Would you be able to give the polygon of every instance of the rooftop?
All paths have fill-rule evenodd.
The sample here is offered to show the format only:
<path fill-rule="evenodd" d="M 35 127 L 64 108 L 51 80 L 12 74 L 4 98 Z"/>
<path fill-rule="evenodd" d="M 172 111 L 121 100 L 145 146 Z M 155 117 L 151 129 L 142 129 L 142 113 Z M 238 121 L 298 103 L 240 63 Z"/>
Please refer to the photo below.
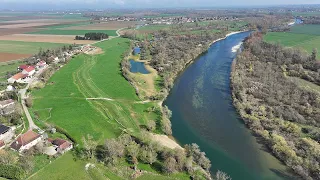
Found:
<path fill-rule="evenodd" d="M 16 140 L 16 141 L 11 144 L 11 148 L 16 149 L 14 150 L 18 150 L 22 147 L 20 146 L 24 146 L 28 144 L 36 139 L 40 137 L 40 135 L 36 133 L 31 130 L 30 130 L 25 133 L 19 136 Z"/>
<path fill-rule="evenodd" d="M 29 75 L 24 74 L 20 72 L 21 73 L 18 73 L 11 77 L 12 78 L 16 80 L 18 80 L 26 77 Z"/>
<path fill-rule="evenodd" d="M 0 124 L 0 135 L 5 133 L 11 128 L 9 127 L 8 127 L 2 124 Z"/>
<path fill-rule="evenodd" d="M 6 100 L 0 101 L 0 107 L 5 106 L 14 102 L 14 101 L 15 100 L 10 99 Z"/>

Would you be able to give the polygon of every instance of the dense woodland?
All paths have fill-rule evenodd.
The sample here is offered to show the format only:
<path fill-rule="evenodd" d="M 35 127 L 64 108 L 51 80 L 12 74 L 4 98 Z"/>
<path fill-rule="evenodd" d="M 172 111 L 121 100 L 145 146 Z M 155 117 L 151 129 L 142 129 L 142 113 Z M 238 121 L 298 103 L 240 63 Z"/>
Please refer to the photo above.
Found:
<path fill-rule="evenodd" d="M 256 33 L 245 41 L 243 53 L 239 54 L 233 66 L 232 80 L 232 84 L 234 103 L 240 114 L 244 119 L 249 128 L 262 138 L 267 146 L 271 149 L 274 154 L 298 174 L 305 179 L 320 179 L 320 95 L 318 91 L 306 88 L 291 80 L 294 78 L 299 78 L 314 84 L 320 85 L 320 65 L 317 59 L 315 49 L 311 55 L 304 54 L 298 50 L 289 48 L 284 48 L 276 44 L 270 44 L 263 42 L 261 33 Z"/>

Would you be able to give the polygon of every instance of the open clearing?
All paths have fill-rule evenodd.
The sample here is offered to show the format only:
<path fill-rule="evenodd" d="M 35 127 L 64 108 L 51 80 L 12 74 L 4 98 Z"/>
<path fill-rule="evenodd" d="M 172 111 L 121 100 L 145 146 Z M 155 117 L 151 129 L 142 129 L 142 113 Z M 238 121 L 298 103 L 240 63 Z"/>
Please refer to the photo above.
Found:
<path fill-rule="evenodd" d="M 42 30 L 33 32 L 29 32 L 28 34 L 41 34 L 58 35 L 84 35 L 89 32 L 100 32 L 108 34 L 110 36 L 117 36 L 116 31 L 114 30 L 69 30 L 51 29 L 44 29 L 46 30 Z"/>
<path fill-rule="evenodd" d="M 34 54 L 38 52 L 40 48 L 45 49 L 51 49 L 59 47 L 61 47 L 66 44 L 55 43 L 35 42 L 11 41 L 6 41 L 0 40 L 0 51 L 1 53 L 5 52 L 7 53 L 26 54 Z"/>
<path fill-rule="evenodd" d="M 104 22 L 92 24 L 76 26 L 72 26 L 64 28 L 61 29 L 68 30 L 117 30 L 121 28 L 125 28 L 130 26 L 134 26 L 140 23 L 136 21 L 112 21 L 108 22 Z"/>
<path fill-rule="evenodd" d="M 75 36 L 73 35 L 52 35 L 34 34 L 12 34 L 14 35 L 10 35 L 0 36 L 0 40 L 13 41 L 35 42 L 52 43 L 73 44 L 90 44 L 97 41 L 83 40 L 75 40 Z"/>
<path fill-rule="evenodd" d="M 310 54 L 312 52 L 313 48 L 317 48 L 318 49 L 318 53 L 317 55 L 319 60 L 320 54 L 320 33 L 319 28 L 320 30 L 320 25 L 297 25 L 299 26 L 294 26 L 290 32 L 270 32 L 265 35 L 264 38 L 265 41 L 273 43 L 279 43 L 285 46 L 289 47 L 298 48 L 302 49 L 306 51 Z"/>
<path fill-rule="evenodd" d="M 40 120 L 47 120 L 48 123 L 52 123 L 64 128 L 73 137 L 81 144 L 81 138 L 87 134 L 91 134 L 94 138 L 101 142 L 106 138 L 114 137 L 120 134 L 122 130 L 126 129 L 134 133 L 140 131 L 140 125 L 145 125 L 149 119 L 156 119 L 157 115 L 153 113 L 146 113 L 146 109 L 155 105 L 154 103 L 138 104 L 134 103 L 139 100 L 135 93 L 134 89 L 122 76 L 119 64 L 121 60 L 121 54 L 129 48 L 129 40 L 120 38 L 113 39 L 95 44 L 95 46 L 100 47 L 105 53 L 97 55 L 79 55 L 52 76 L 45 88 L 33 91 L 34 103 L 32 110 L 36 111 L 41 109 L 52 108 L 51 113 L 51 118 L 47 119 L 48 116 L 40 117 Z M 103 99 L 91 100 L 89 101 L 85 98 L 107 98 L 114 99 L 114 101 L 107 101 Z"/>
<path fill-rule="evenodd" d="M 33 54 L 20 54 L 10 53 L 0 52 L 0 62 L 4 62 L 12 60 L 20 59 L 29 57 Z"/>
<path fill-rule="evenodd" d="M 43 169 L 42 169 L 28 179 L 33 180 L 46 180 L 57 179 L 55 180 L 62 179 L 68 179 L 72 180 L 81 179 L 91 179 L 91 177 L 86 173 L 85 168 L 85 162 L 79 160 L 77 161 L 74 160 L 72 155 L 71 153 L 67 153 L 48 165 Z"/>

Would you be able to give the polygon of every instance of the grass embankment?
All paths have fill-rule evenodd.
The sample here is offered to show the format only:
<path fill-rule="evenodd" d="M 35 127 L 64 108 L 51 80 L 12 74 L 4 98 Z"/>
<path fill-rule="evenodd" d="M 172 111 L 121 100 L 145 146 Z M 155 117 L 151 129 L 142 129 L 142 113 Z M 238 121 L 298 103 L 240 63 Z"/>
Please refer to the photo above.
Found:
<path fill-rule="evenodd" d="M 54 74 L 47 84 L 45 88 L 33 92 L 34 101 L 34 105 L 32 109 L 36 113 L 44 109 L 51 109 L 50 116 L 43 111 L 38 114 L 40 120 L 45 120 L 49 123 L 55 124 L 65 129 L 73 137 L 79 142 L 81 142 L 81 138 L 87 134 L 91 134 L 95 139 L 101 142 L 107 138 L 116 137 L 125 129 L 134 132 L 139 132 L 141 125 L 145 125 L 149 119 L 156 119 L 157 115 L 145 112 L 147 108 L 152 107 L 154 103 L 142 104 L 137 104 L 138 98 L 133 87 L 123 78 L 120 69 L 121 54 L 129 48 L 129 41 L 125 39 L 118 38 L 102 42 L 96 45 L 103 49 L 104 54 L 92 56 L 82 54 L 73 59 L 64 67 Z M 110 101 L 101 99 L 99 100 L 86 100 L 86 98 L 108 98 L 113 99 Z"/>
<path fill-rule="evenodd" d="M 306 51 L 310 54 L 314 48 L 318 48 L 318 53 L 317 55 L 319 60 L 320 54 L 320 25 L 299 25 L 292 27 L 292 28 L 290 32 L 269 32 L 264 38 L 265 41 L 273 43 L 279 43 L 282 45 L 289 47 L 302 49 Z"/>
<path fill-rule="evenodd" d="M 40 48 L 45 49 L 52 49 L 64 46 L 65 44 L 59 43 L 55 43 L 37 42 L 32 42 L 16 41 L 12 41 L 0 40 L 0 53 L 3 52 L 8 53 L 27 54 L 33 54 L 38 53 L 38 52 Z"/>
<path fill-rule="evenodd" d="M 70 30 L 52 29 L 45 29 L 47 30 L 42 30 L 33 32 L 25 33 L 28 34 L 40 34 L 57 35 L 85 35 L 86 33 L 93 32 L 100 32 L 108 34 L 110 36 L 117 36 L 116 31 L 114 30 Z"/>

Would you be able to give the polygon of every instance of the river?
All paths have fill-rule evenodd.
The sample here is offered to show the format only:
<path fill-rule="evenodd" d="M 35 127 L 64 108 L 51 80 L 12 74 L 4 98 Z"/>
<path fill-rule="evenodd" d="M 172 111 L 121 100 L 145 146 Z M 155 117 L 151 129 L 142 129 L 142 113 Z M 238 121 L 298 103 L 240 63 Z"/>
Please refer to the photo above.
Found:
<path fill-rule="evenodd" d="M 171 120 L 172 124 L 173 135 L 181 145 L 195 143 L 199 145 L 202 151 L 204 151 L 212 163 L 211 171 L 222 170 L 232 177 L 233 180 L 267 179 L 290 179 L 288 169 L 279 161 L 269 153 L 262 145 L 258 144 L 256 139 L 245 126 L 238 114 L 232 103 L 230 84 L 230 77 L 231 65 L 236 53 L 245 37 L 249 36 L 249 32 L 245 32 L 232 35 L 223 40 L 214 43 L 208 50 L 208 51 L 199 57 L 178 76 L 172 89 L 164 104 L 167 105 L 172 112 L 172 116 Z"/>

